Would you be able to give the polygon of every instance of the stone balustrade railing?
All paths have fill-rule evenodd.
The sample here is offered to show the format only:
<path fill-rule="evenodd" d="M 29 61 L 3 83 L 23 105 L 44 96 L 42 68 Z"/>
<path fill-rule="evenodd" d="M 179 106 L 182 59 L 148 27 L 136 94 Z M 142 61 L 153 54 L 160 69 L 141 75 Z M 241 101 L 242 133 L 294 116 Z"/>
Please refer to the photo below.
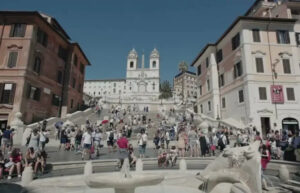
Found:
<path fill-rule="evenodd" d="M 84 161 L 72 161 L 68 162 L 55 162 L 51 163 L 51 176 L 57 176 L 75 174 L 82 174 L 84 166 L 86 162 Z M 269 175 L 277 176 L 279 172 L 279 166 L 283 164 L 286 165 L 291 175 L 300 172 L 300 162 L 290 162 L 279 160 L 272 160 L 269 164 L 266 173 Z M 93 160 L 93 168 L 94 172 L 109 172 L 120 171 L 117 167 L 117 159 L 109 159 L 105 160 Z M 207 165 L 215 159 L 213 156 L 208 158 L 185 158 L 187 165 L 187 169 L 199 170 L 203 170 Z M 144 158 L 143 161 L 145 170 L 151 170 L 162 169 L 157 166 L 157 158 Z M 178 164 L 182 158 L 178 158 L 177 165 L 172 168 L 167 169 L 177 169 L 179 168 Z"/>

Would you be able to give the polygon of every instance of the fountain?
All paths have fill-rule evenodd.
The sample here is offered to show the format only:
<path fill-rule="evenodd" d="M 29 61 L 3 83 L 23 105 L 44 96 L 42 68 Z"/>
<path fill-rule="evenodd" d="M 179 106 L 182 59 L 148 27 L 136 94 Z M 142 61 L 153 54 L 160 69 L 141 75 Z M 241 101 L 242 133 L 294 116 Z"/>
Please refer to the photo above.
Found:
<path fill-rule="evenodd" d="M 179 165 L 179 169 L 181 172 L 185 172 L 187 169 L 187 165 L 185 159 L 181 159 Z"/>
<path fill-rule="evenodd" d="M 138 159 L 136 162 L 136 172 L 142 172 L 143 170 L 143 163 L 141 159 Z"/>
<path fill-rule="evenodd" d="M 137 160 L 135 172 L 130 172 L 129 160 L 125 158 L 121 172 L 99 173 L 93 173 L 93 167 L 92 162 L 87 162 L 84 167 L 84 173 L 80 175 L 56 177 L 40 179 L 32 181 L 32 171 L 28 168 L 24 171 L 21 184 L 30 193 L 83 193 L 114 193 L 151 193 L 155 192 L 160 193 L 180 193 L 184 192 L 191 193 L 281 193 L 300 192 L 299 183 L 293 180 L 294 179 L 285 166 L 280 166 L 279 177 L 273 176 L 267 176 L 262 179 L 260 159 L 261 159 L 258 149 L 259 141 L 246 147 L 226 148 L 223 153 L 213 161 L 211 161 L 205 169 L 200 171 L 191 169 L 187 170 L 187 164 L 185 159 L 181 159 L 179 165 L 179 170 L 159 170 L 143 171 L 143 163 L 141 159 Z"/>
<path fill-rule="evenodd" d="M 134 193 L 136 188 L 142 186 L 150 186 L 159 184 L 164 180 L 164 176 L 151 174 L 144 175 L 140 173 L 135 173 L 131 174 L 130 171 L 130 167 L 128 158 L 127 157 L 124 161 L 121 171 L 119 176 L 113 175 L 114 174 L 102 176 L 95 174 L 91 174 L 85 177 L 85 181 L 88 186 L 92 188 L 114 188 L 115 192 L 116 193 Z M 139 166 L 138 171 L 143 167 Z M 142 164 L 141 160 L 140 163 Z"/>
<path fill-rule="evenodd" d="M 25 168 L 22 174 L 21 183 L 23 187 L 26 187 L 27 186 L 32 182 L 33 178 L 33 171 L 32 167 L 25 167 Z"/>

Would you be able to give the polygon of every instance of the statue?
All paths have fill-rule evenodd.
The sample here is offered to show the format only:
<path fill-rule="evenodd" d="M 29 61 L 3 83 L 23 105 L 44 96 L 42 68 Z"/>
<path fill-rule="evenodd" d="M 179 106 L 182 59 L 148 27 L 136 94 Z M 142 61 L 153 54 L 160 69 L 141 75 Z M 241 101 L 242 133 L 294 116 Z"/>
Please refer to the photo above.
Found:
<path fill-rule="evenodd" d="M 208 193 L 216 193 L 220 192 L 227 193 L 262 193 L 261 174 L 261 158 L 260 154 L 258 150 L 260 144 L 259 140 L 249 146 L 244 147 L 232 148 L 226 148 L 222 154 L 214 161 L 208 165 L 206 169 L 197 177 L 203 183 L 199 186 L 201 190 Z"/>
<path fill-rule="evenodd" d="M 184 61 L 182 61 L 179 65 L 179 70 L 180 72 L 184 72 L 188 71 L 188 66 L 186 62 Z"/>

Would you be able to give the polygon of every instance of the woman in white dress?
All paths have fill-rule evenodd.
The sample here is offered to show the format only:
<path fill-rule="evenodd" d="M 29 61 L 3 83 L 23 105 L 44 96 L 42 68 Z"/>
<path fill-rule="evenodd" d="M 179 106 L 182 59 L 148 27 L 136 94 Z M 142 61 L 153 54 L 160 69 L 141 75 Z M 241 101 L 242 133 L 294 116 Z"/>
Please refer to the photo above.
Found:
<path fill-rule="evenodd" d="M 37 151 L 39 148 L 39 142 L 40 134 L 38 133 L 38 129 L 34 129 L 30 136 L 29 135 L 30 139 L 29 144 L 28 143 L 28 148 L 32 147 L 33 149 L 34 147 L 34 151 Z"/>

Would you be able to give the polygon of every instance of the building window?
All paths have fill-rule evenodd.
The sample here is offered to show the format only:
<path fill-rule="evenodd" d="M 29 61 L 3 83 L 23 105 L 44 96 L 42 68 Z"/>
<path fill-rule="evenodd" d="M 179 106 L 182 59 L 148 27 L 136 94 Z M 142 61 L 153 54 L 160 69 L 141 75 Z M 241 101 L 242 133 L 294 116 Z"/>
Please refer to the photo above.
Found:
<path fill-rule="evenodd" d="M 296 41 L 298 46 L 300 45 L 300 33 L 295 33 L 296 37 Z"/>
<path fill-rule="evenodd" d="M 239 99 L 239 103 L 243 103 L 244 101 L 244 94 L 243 90 L 240 90 L 238 93 Z"/>
<path fill-rule="evenodd" d="M 223 56 L 222 49 L 221 49 L 217 51 L 216 57 L 217 63 L 221 62 L 223 60 Z"/>
<path fill-rule="evenodd" d="M 131 61 L 130 64 L 130 68 L 134 68 L 134 62 Z"/>
<path fill-rule="evenodd" d="M 10 83 L 0 83 L 0 104 L 8 104 L 13 105 L 14 97 L 16 88 L 16 84 Z"/>
<path fill-rule="evenodd" d="M 39 74 L 40 72 L 41 65 L 41 61 L 40 57 L 36 56 L 38 57 L 35 57 L 34 66 L 33 67 L 33 71 Z"/>
<path fill-rule="evenodd" d="M 78 60 L 78 58 L 76 54 L 74 54 L 73 63 L 76 67 L 77 66 Z"/>
<path fill-rule="evenodd" d="M 200 85 L 199 88 L 199 94 L 201 97 L 202 93 L 202 85 Z"/>
<path fill-rule="evenodd" d="M 58 52 L 58 56 L 65 61 L 67 60 L 67 49 L 66 49 L 61 46 L 59 46 Z"/>
<path fill-rule="evenodd" d="M 252 30 L 253 42 L 261 42 L 260 37 L 260 30 L 258 29 L 254 29 Z"/>
<path fill-rule="evenodd" d="M 279 30 L 276 32 L 277 38 L 277 43 L 280 44 L 290 44 L 290 40 L 289 33 L 287 30 Z"/>
<path fill-rule="evenodd" d="M 259 87 L 259 99 L 262 100 L 267 100 L 267 95 L 266 88 L 264 87 Z"/>
<path fill-rule="evenodd" d="M 223 109 L 226 108 L 226 101 L 225 97 L 222 97 L 222 107 Z"/>
<path fill-rule="evenodd" d="M 156 68 L 156 61 L 153 61 L 152 64 L 152 68 Z"/>
<path fill-rule="evenodd" d="M 264 71 L 263 58 L 255 58 L 256 64 L 256 69 L 257 73 L 264 73 Z"/>
<path fill-rule="evenodd" d="M 197 73 L 199 77 L 201 74 L 201 63 L 198 67 L 197 65 Z"/>
<path fill-rule="evenodd" d="M 197 68 L 197 72 L 198 76 L 201 75 L 201 63 Z"/>
<path fill-rule="evenodd" d="M 114 83 L 114 87 L 116 87 L 116 83 Z"/>
<path fill-rule="evenodd" d="M 288 101 L 295 101 L 295 99 L 294 88 L 286 88 L 287 98 Z"/>
<path fill-rule="evenodd" d="M 282 59 L 283 66 L 283 70 L 285 74 L 291 74 L 290 60 L 288 59 Z"/>
<path fill-rule="evenodd" d="M 80 84 L 78 84 L 78 92 L 81 93 L 82 87 L 82 85 Z"/>
<path fill-rule="evenodd" d="M 43 31 L 39 28 L 38 27 L 37 34 L 37 42 L 38 42 L 44 46 L 45 47 L 47 47 L 48 39 L 48 35 Z"/>
<path fill-rule="evenodd" d="M 57 71 L 57 82 L 60 84 L 62 84 L 63 80 L 62 82 L 63 79 L 63 76 L 62 71 Z"/>
<path fill-rule="evenodd" d="M 152 87 L 154 91 L 155 89 L 155 83 L 153 81 Z"/>
<path fill-rule="evenodd" d="M 200 112 L 203 113 L 203 105 L 201 103 L 200 108 Z"/>
<path fill-rule="evenodd" d="M 8 64 L 6 65 L 10 68 L 12 68 L 16 66 L 18 56 L 18 52 L 14 51 L 13 51 L 9 53 Z"/>
<path fill-rule="evenodd" d="M 11 25 L 10 37 L 23 37 L 25 36 L 26 28 L 26 24 L 18 24 L 20 23 Z"/>
<path fill-rule="evenodd" d="M 210 80 L 208 78 L 207 83 L 207 91 L 210 91 Z"/>
<path fill-rule="evenodd" d="M 235 50 L 238 46 L 239 48 L 240 42 L 240 34 L 239 33 L 235 35 L 232 39 L 232 50 Z"/>
<path fill-rule="evenodd" d="M 211 111 L 211 103 L 212 102 L 208 101 L 208 111 Z"/>
<path fill-rule="evenodd" d="M 34 87 L 30 85 L 28 85 L 27 98 L 30 99 L 38 101 L 40 100 L 41 90 L 40 88 Z"/>
<path fill-rule="evenodd" d="M 222 75 L 219 75 L 219 86 L 221 87 L 225 85 L 224 74 L 220 74 Z"/>
<path fill-rule="evenodd" d="M 72 81 L 72 87 L 75 88 L 76 84 L 76 80 L 73 76 Z"/>
<path fill-rule="evenodd" d="M 238 63 L 234 65 L 234 79 L 236 79 L 236 78 L 241 76 L 243 73 L 242 67 L 242 63 L 240 62 L 238 62 Z"/>
<path fill-rule="evenodd" d="M 84 64 L 82 63 L 80 63 L 80 71 L 83 75 L 84 73 Z"/>
<path fill-rule="evenodd" d="M 209 58 L 207 56 L 206 61 L 206 68 L 210 67 L 209 66 Z"/>

